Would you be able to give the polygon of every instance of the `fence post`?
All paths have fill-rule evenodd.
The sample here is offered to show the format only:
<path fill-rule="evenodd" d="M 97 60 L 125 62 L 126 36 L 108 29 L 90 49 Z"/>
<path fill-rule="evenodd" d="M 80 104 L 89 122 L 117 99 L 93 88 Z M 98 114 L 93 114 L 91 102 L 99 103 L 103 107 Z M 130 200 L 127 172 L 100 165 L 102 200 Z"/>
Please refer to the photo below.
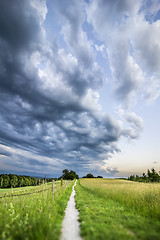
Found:
<path fill-rule="evenodd" d="M 52 182 L 52 199 L 54 199 L 54 179 Z"/>
<path fill-rule="evenodd" d="M 43 178 L 42 184 L 42 188 L 44 191 L 44 180 Z"/>
<path fill-rule="evenodd" d="M 61 178 L 61 188 L 62 190 L 63 182 L 63 178 Z"/>

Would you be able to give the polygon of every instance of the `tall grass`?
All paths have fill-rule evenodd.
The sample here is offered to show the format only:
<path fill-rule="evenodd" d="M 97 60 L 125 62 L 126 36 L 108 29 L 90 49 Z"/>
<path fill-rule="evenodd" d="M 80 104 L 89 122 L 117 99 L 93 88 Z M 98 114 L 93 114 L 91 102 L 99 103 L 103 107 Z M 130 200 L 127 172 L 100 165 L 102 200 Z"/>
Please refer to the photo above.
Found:
<path fill-rule="evenodd" d="M 44 191 L 39 193 L 35 193 L 31 195 L 20 196 L 16 197 L 7 197 L 0 199 L 0 239 L 4 240 L 13 240 L 17 239 L 30 240 L 34 239 L 43 240 L 47 240 L 51 239 L 55 240 L 60 238 L 62 221 L 64 216 L 64 212 L 72 190 L 73 180 L 71 183 L 67 182 L 61 189 L 60 182 L 55 182 L 55 190 L 54 201 L 52 198 L 52 189 L 51 184 L 42 186 L 35 187 L 31 187 L 31 191 L 29 188 L 25 191 L 27 192 L 32 191 L 40 189 L 50 188 L 50 190 Z M 19 192 L 17 189 L 16 193 L 20 194 L 26 190 L 21 189 Z M 5 195 L 3 191 L 0 196 Z M 11 195 L 11 191 L 7 194 Z"/>
<path fill-rule="evenodd" d="M 140 214 L 160 219 L 160 183 L 145 183 L 133 182 L 124 180 L 106 179 L 81 179 L 80 181 L 81 185 L 95 193 L 101 195 L 106 198 L 111 199 L 120 203 L 132 210 L 138 211 Z"/>
<path fill-rule="evenodd" d="M 160 222 L 157 218 L 153 218 L 149 215 L 146 217 L 141 213 L 136 210 L 136 203 L 140 210 L 140 207 L 142 202 L 138 202 L 139 198 L 142 198 L 141 193 L 142 195 L 141 188 L 138 184 L 139 188 L 139 191 L 134 184 L 135 190 L 132 183 L 131 185 L 124 181 L 117 180 L 109 180 L 105 179 L 101 180 L 97 179 L 80 179 L 81 186 L 79 183 L 76 186 L 76 205 L 79 211 L 79 215 L 81 224 L 81 234 L 85 240 L 95 240 L 99 239 L 104 240 L 147 240 L 160 240 Z M 133 197 L 133 201 L 136 200 L 133 208 L 132 204 L 133 202 L 129 200 Z M 137 190 L 140 195 L 136 195 Z M 145 200 L 146 203 L 149 200 Z"/>

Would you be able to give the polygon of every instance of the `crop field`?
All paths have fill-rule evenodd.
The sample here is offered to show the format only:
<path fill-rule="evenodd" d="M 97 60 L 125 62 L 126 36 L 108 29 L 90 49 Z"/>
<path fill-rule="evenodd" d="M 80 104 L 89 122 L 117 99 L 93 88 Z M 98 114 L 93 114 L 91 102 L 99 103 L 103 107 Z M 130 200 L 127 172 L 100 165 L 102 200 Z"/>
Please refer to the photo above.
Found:
<path fill-rule="evenodd" d="M 52 198 L 52 183 L 44 184 L 39 186 L 31 187 L 26 187 L 14 189 L 1 189 L 0 192 L 0 240 L 15 240 L 19 239 L 28 240 L 36 239 L 41 240 L 48 240 L 52 239 L 55 240 L 60 238 L 62 221 L 64 216 L 64 212 L 72 190 L 73 181 L 65 181 L 61 187 L 60 181 L 56 181 L 54 191 L 54 198 Z M 21 195 L 22 196 L 13 196 L 16 195 Z"/>
<path fill-rule="evenodd" d="M 142 239 L 147 240 L 151 239 L 158 240 L 160 239 L 160 183 L 142 183 L 123 180 L 103 179 L 80 179 L 80 180 L 76 187 L 76 204 L 80 214 L 81 230 L 81 234 L 84 240 L 123 240 Z"/>

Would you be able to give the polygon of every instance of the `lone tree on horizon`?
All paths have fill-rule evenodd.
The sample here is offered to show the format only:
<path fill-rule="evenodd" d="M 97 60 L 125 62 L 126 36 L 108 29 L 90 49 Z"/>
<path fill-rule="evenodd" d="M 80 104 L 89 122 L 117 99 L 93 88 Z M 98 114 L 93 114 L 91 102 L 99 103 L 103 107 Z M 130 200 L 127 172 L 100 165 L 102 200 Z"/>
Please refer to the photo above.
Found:
<path fill-rule="evenodd" d="M 76 178 L 77 180 L 79 177 L 76 173 L 76 172 L 72 170 L 69 171 L 68 169 L 65 169 L 61 172 L 63 173 L 62 178 L 65 180 L 72 180 Z"/>

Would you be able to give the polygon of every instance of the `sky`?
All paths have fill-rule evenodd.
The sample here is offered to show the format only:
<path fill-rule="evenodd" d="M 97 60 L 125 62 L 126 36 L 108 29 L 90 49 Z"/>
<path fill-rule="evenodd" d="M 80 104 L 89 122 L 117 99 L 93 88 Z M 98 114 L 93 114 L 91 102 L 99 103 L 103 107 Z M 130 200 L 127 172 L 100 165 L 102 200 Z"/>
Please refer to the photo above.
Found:
<path fill-rule="evenodd" d="M 160 170 L 160 45 L 160 0 L 73 0 L 18 0 L 10 1 L 0 1 L 0 173 L 34 174 L 41 176 L 57 177 L 61 175 L 63 169 L 75 170 L 80 177 L 90 173 L 107 177 L 127 177 L 133 174 L 141 174 L 152 168 Z"/>

